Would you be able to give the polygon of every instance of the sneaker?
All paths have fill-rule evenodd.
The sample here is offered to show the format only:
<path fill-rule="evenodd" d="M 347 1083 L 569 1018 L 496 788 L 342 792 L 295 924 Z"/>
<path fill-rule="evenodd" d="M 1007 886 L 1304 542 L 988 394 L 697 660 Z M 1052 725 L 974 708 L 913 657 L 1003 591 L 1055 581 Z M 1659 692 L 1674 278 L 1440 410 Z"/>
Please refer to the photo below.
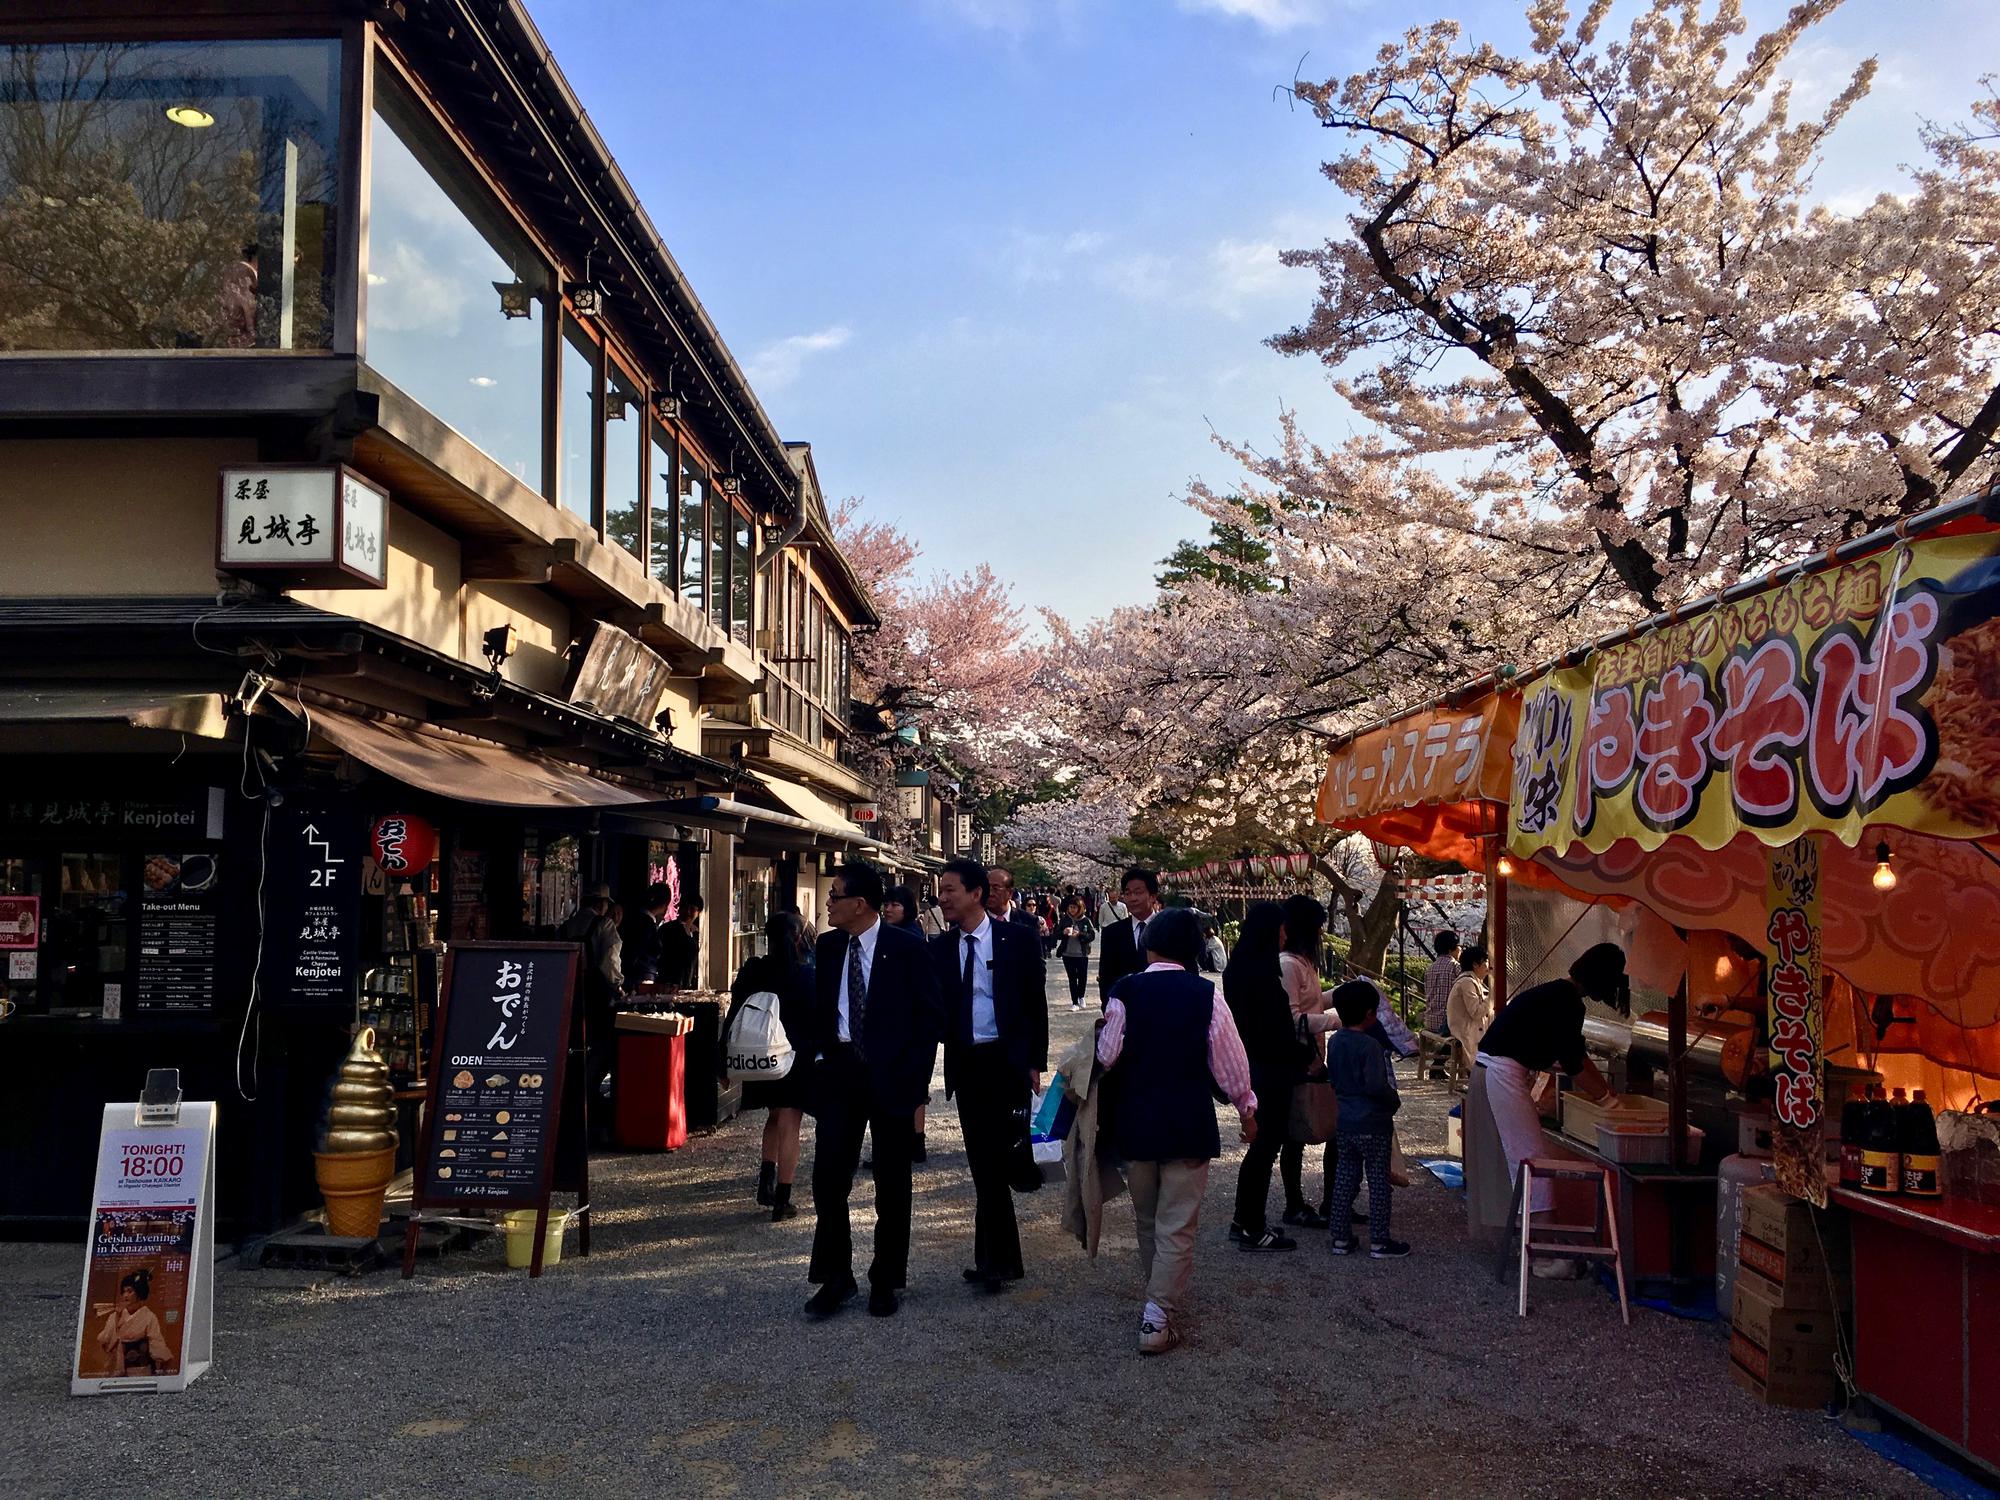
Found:
<path fill-rule="evenodd" d="M 1372 1243 L 1370 1249 L 1371 1258 L 1381 1259 L 1388 1258 L 1399 1258 L 1407 1256 L 1411 1253 L 1411 1247 L 1408 1242 L 1392 1239 Z"/>
<path fill-rule="evenodd" d="M 1232 1220 L 1227 1229 L 1227 1241 L 1232 1242 L 1241 1242 L 1248 1238 L 1247 1234 L 1238 1222 Z"/>
<path fill-rule="evenodd" d="M 1159 1355 L 1170 1351 L 1181 1343 L 1181 1336 L 1169 1321 L 1160 1325 L 1148 1319 L 1141 1322 L 1138 1343 L 1139 1352 L 1143 1355 Z"/>
<path fill-rule="evenodd" d="M 1294 1239 L 1274 1229 L 1267 1228 L 1262 1234 L 1253 1238 L 1248 1236 L 1242 1237 L 1239 1243 L 1239 1249 L 1246 1252 L 1269 1251 L 1286 1251 L 1296 1249 L 1298 1244 Z"/>
<path fill-rule="evenodd" d="M 1351 1235 L 1344 1239 L 1335 1238 L 1330 1241 L 1330 1248 L 1333 1255 L 1344 1256 L 1355 1254 L 1359 1249 L 1359 1242 L 1357 1238 Z"/>
<path fill-rule="evenodd" d="M 1555 1280 L 1566 1280 L 1575 1279 L 1583 1273 L 1583 1264 L 1579 1259 L 1563 1257 L 1536 1258 L 1531 1267 L 1531 1274 L 1538 1279 Z"/>
<path fill-rule="evenodd" d="M 1308 1205 L 1287 1208 L 1282 1215 L 1282 1221 L 1285 1225 L 1317 1230 L 1328 1228 L 1328 1221 L 1324 1214 Z"/>

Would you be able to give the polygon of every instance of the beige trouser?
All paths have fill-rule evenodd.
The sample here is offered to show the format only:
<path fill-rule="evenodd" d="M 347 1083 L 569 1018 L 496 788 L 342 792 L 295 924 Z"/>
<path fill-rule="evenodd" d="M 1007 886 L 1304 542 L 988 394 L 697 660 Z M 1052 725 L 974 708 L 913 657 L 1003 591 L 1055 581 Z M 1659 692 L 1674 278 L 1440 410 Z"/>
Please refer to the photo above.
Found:
<path fill-rule="evenodd" d="M 1127 1179 L 1134 1206 L 1142 1274 L 1147 1278 L 1147 1298 L 1172 1318 L 1186 1312 L 1200 1206 L 1206 1191 L 1210 1162 L 1206 1159 L 1127 1163 Z"/>

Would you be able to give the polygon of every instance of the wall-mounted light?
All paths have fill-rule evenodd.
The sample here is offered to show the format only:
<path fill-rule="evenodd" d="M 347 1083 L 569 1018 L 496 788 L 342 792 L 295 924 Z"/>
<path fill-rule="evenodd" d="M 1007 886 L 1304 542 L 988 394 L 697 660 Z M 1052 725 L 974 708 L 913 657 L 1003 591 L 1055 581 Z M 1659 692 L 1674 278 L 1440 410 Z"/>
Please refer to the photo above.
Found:
<path fill-rule="evenodd" d="M 654 718 L 654 727 L 661 736 L 670 738 L 675 728 L 674 711 L 670 706 L 662 709 Z"/>
<path fill-rule="evenodd" d="M 597 319 L 602 317 L 605 311 L 605 293 L 600 286 L 592 282 L 578 282 L 569 289 L 569 298 L 573 312 L 581 319 Z"/>
<path fill-rule="evenodd" d="M 735 475 L 723 475 L 717 477 L 717 484 L 721 493 L 728 496 L 735 496 L 740 495 L 742 488 L 742 481 L 740 477 Z"/>
<path fill-rule="evenodd" d="M 191 104 L 182 104 L 166 107 L 165 112 L 166 117 L 175 124 L 192 129 L 208 128 L 215 124 L 215 117 L 209 112 Z"/>
<path fill-rule="evenodd" d="M 497 671 L 503 662 L 515 654 L 518 647 L 518 633 L 515 627 L 510 623 L 492 628 L 484 633 L 482 647 L 485 658 L 492 669 Z"/>
<path fill-rule="evenodd" d="M 1887 892 L 1894 889 L 1898 883 L 1898 876 L 1891 863 L 1892 853 L 1886 841 L 1879 842 L 1876 849 L 1877 865 L 1871 879 L 1874 889 L 1880 892 Z"/>
<path fill-rule="evenodd" d="M 674 395 L 659 395 L 654 398 L 652 408 L 654 416 L 662 422 L 675 422 L 682 416 L 682 399 Z"/>
<path fill-rule="evenodd" d="M 532 299 L 530 289 L 519 277 L 509 282 L 496 281 L 491 283 L 499 295 L 501 311 L 507 319 L 528 318 L 532 316 Z"/>
<path fill-rule="evenodd" d="M 625 421 L 631 401 L 625 394 L 614 389 L 606 392 L 606 421 Z"/>

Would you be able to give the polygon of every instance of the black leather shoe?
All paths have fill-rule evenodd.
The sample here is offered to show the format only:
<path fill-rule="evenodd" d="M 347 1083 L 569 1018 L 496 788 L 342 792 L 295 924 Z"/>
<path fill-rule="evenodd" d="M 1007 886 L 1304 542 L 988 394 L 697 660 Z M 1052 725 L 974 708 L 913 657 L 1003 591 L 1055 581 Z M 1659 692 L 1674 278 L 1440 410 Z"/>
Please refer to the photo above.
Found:
<path fill-rule="evenodd" d="M 899 1310 L 899 1298 L 895 1291 L 886 1286 L 876 1286 L 871 1289 L 866 1307 L 871 1316 L 886 1317 L 892 1316 Z"/>
<path fill-rule="evenodd" d="M 858 1289 L 856 1282 L 851 1277 L 837 1282 L 832 1282 L 822 1286 L 806 1304 L 805 1310 L 808 1315 L 819 1320 L 830 1317 L 855 1295 Z"/>
<path fill-rule="evenodd" d="M 973 1266 L 962 1269 L 962 1279 L 968 1283 L 981 1283 L 988 1280 L 990 1273 L 983 1267 Z"/>

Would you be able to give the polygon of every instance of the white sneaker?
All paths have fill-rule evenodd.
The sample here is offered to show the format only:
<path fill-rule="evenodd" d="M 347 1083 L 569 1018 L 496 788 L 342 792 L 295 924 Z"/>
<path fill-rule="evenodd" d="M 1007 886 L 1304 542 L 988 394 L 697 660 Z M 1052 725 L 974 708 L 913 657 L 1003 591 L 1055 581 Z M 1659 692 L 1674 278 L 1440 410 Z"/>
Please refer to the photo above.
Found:
<path fill-rule="evenodd" d="M 1531 1274 L 1538 1279 L 1557 1280 L 1577 1279 L 1583 1272 L 1582 1262 L 1574 1258 L 1550 1257 L 1536 1259 L 1531 1266 Z"/>
<path fill-rule="evenodd" d="M 1138 1347 L 1141 1355 L 1156 1355 L 1168 1352 L 1181 1343 L 1181 1336 L 1169 1320 L 1157 1323 L 1148 1318 L 1140 1324 Z"/>

